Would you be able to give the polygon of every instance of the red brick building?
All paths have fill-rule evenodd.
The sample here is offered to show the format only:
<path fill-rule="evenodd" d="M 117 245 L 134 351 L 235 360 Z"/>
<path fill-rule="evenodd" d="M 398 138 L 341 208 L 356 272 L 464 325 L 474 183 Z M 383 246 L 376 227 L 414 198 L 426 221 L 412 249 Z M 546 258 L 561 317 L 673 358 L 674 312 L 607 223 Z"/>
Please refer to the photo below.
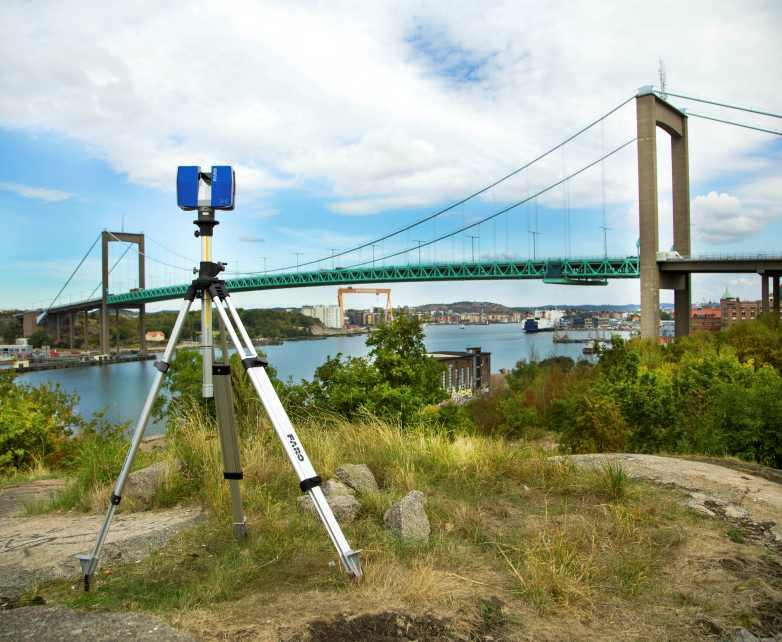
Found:
<path fill-rule="evenodd" d="M 722 316 L 721 307 L 711 306 L 707 307 L 693 308 L 692 313 L 692 319 L 691 328 L 693 332 L 698 331 L 711 331 L 715 332 L 722 329 Z"/>
<path fill-rule="evenodd" d="M 722 328 L 726 328 L 740 321 L 756 319 L 761 313 L 761 301 L 742 301 L 736 297 L 731 297 L 727 291 L 720 301 Z"/>

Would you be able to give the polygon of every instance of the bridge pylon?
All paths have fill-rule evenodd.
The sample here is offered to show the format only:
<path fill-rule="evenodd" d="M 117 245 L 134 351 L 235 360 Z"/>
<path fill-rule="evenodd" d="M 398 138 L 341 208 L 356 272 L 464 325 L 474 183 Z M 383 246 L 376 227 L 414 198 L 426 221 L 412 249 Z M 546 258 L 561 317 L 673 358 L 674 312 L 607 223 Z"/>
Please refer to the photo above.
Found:
<path fill-rule="evenodd" d="M 659 336 L 659 292 L 661 288 L 674 290 L 675 336 L 689 335 L 691 299 L 691 274 L 670 274 L 661 272 L 658 263 L 659 239 L 659 218 L 657 172 L 657 126 L 667 132 L 671 140 L 673 211 L 673 250 L 683 257 L 689 257 L 691 252 L 690 223 L 690 199 L 687 115 L 656 95 L 651 86 L 639 89 L 636 99 L 640 244 L 639 253 L 641 296 L 641 336 L 656 340 Z"/>
<path fill-rule="evenodd" d="M 138 288 L 142 291 L 145 287 L 145 271 L 144 258 L 145 246 L 143 233 L 136 233 L 114 232 L 103 230 L 101 237 L 101 252 L 102 272 L 100 320 L 100 349 L 102 354 L 108 354 L 110 350 L 109 315 L 108 297 L 109 293 L 109 243 L 118 242 L 135 243 L 138 247 Z M 140 352 L 146 354 L 145 325 L 145 305 L 141 302 L 138 306 L 139 315 L 138 325 Z M 117 323 L 118 321 L 119 309 L 117 309 Z"/>

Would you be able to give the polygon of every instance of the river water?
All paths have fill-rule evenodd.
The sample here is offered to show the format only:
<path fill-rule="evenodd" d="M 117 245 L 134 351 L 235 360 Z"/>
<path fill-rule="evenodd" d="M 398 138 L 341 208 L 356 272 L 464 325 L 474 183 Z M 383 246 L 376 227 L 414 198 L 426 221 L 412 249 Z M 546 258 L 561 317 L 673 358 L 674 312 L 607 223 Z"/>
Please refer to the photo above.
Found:
<path fill-rule="evenodd" d="M 76 393 L 79 397 L 78 409 L 83 416 L 89 417 L 95 412 L 105 408 L 109 419 L 116 422 L 135 421 L 155 372 L 153 361 L 129 363 L 26 373 L 19 375 L 17 381 L 37 385 L 43 383 L 59 384 L 63 390 Z M 425 328 L 425 344 L 430 351 L 458 351 L 475 346 L 491 353 L 491 369 L 493 373 L 502 368 L 511 368 L 520 360 L 542 359 L 551 356 L 568 356 L 574 359 L 582 358 L 583 344 L 554 344 L 552 333 L 524 334 L 521 324 L 494 324 L 459 327 L 451 325 L 430 325 Z M 340 353 L 350 356 L 362 356 L 366 354 L 365 335 L 332 337 L 320 340 L 289 341 L 281 345 L 264 347 L 269 363 L 274 366 L 282 379 L 311 379 L 316 368 L 329 357 Z M 162 431 L 162 425 L 150 425 L 147 432 L 151 435 Z"/>

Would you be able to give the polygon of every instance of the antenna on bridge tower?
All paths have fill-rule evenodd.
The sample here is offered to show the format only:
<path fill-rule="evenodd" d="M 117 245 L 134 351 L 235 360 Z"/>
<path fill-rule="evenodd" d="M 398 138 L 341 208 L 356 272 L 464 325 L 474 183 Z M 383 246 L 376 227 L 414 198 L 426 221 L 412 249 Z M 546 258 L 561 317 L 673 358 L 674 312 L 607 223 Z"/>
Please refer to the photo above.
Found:
<path fill-rule="evenodd" d="M 667 100 L 666 85 L 666 74 L 665 65 L 663 59 L 659 57 L 659 63 L 658 72 L 659 80 L 660 96 L 663 100 Z"/>

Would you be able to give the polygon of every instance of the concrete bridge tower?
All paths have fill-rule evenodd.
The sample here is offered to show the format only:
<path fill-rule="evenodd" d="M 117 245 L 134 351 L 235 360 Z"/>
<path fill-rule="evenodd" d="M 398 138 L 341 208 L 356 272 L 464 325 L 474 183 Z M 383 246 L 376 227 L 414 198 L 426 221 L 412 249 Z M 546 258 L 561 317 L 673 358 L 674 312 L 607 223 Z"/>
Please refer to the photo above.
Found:
<path fill-rule="evenodd" d="M 105 230 L 102 233 L 102 248 L 101 252 L 102 274 L 100 319 L 100 349 L 102 354 L 108 354 L 110 350 L 108 298 L 109 290 L 109 242 L 118 242 L 135 243 L 138 247 L 138 289 L 145 289 L 145 273 L 144 256 L 145 246 L 143 233 L 110 232 Z M 144 355 L 146 352 L 145 329 L 145 304 L 138 304 L 139 319 L 138 324 L 140 350 Z M 119 309 L 117 309 L 117 322 L 118 320 Z"/>
<path fill-rule="evenodd" d="M 657 96 L 651 86 L 640 89 L 636 98 L 640 242 L 641 326 L 641 337 L 656 339 L 659 335 L 659 292 L 661 288 L 674 290 L 675 331 L 677 336 L 689 335 L 691 296 L 691 275 L 685 274 L 661 273 L 656 259 L 659 248 L 659 222 L 657 180 L 657 155 L 656 132 L 658 126 L 671 136 L 673 209 L 673 249 L 684 257 L 689 256 L 691 251 L 690 228 L 690 202 L 687 115 Z"/>

